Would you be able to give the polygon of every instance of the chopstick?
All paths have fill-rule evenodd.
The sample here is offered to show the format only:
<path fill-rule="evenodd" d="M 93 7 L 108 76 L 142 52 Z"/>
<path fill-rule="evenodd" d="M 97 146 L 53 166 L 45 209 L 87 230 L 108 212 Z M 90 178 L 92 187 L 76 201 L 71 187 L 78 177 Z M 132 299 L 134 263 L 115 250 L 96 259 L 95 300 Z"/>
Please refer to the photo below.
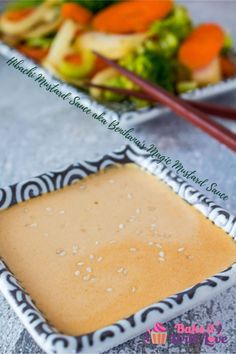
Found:
<path fill-rule="evenodd" d="M 221 118 L 225 118 L 233 120 L 236 120 L 236 109 L 231 107 L 230 108 L 226 106 L 223 105 L 213 104 L 207 102 L 197 101 L 187 100 L 191 105 L 208 114 L 216 116 Z"/>
<path fill-rule="evenodd" d="M 236 109 L 232 108 L 229 108 L 225 106 L 216 104 L 212 104 L 207 102 L 188 100 L 187 101 L 190 105 L 195 107 L 204 112 L 224 119 L 225 118 L 233 120 L 236 120 Z M 144 92 L 136 90 L 125 89 L 121 88 L 103 85 L 95 84 L 91 82 L 86 82 L 85 85 L 86 86 L 116 93 L 124 96 L 131 97 L 135 97 L 141 99 L 143 99 L 149 101 L 158 102 L 152 98 Z"/>
<path fill-rule="evenodd" d="M 128 78 L 135 83 L 146 93 L 155 100 L 167 106 L 173 111 L 183 118 L 211 136 L 234 151 L 236 151 L 236 135 L 234 133 L 215 121 L 211 119 L 204 113 L 193 107 L 186 101 L 184 101 L 170 93 L 161 87 L 153 84 L 130 71 L 122 67 L 117 63 L 111 60 L 96 52 L 93 52 L 110 66 L 115 68 L 119 72 Z"/>

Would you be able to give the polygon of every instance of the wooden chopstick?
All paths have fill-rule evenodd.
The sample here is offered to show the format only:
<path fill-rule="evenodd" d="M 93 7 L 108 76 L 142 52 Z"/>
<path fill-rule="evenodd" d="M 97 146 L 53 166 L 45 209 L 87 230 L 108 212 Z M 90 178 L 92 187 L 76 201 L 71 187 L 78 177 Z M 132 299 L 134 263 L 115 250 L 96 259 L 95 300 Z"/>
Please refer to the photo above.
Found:
<path fill-rule="evenodd" d="M 191 105 L 204 112 L 208 114 L 222 118 L 228 118 L 226 119 L 236 120 L 236 109 L 231 107 L 230 108 L 226 106 L 222 105 L 214 104 L 206 102 L 200 101 L 187 100 Z"/>
<path fill-rule="evenodd" d="M 161 87 L 153 84 L 130 71 L 124 68 L 117 63 L 111 60 L 96 52 L 93 52 L 110 66 L 115 68 L 119 72 L 128 78 L 135 83 L 146 93 L 155 100 L 167 106 L 173 111 L 183 118 L 191 123 L 234 151 L 236 151 L 236 135 L 231 131 L 215 121 L 211 119 L 204 113 L 193 107 L 186 101 L 184 101 L 170 93 Z"/>
<path fill-rule="evenodd" d="M 233 120 L 236 120 L 236 109 L 232 108 L 229 108 L 225 106 L 216 104 L 212 104 L 207 102 L 188 100 L 186 101 L 191 105 L 204 112 L 224 119 L 225 118 Z M 135 97 L 141 99 L 148 100 L 146 101 L 158 102 L 155 100 L 145 93 L 141 91 L 135 90 L 126 89 L 115 87 L 103 85 L 95 84 L 91 82 L 87 82 L 86 81 L 85 86 L 90 87 L 101 89 L 101 90 L 113 92 L 124 96 L 131 97 Z"/>

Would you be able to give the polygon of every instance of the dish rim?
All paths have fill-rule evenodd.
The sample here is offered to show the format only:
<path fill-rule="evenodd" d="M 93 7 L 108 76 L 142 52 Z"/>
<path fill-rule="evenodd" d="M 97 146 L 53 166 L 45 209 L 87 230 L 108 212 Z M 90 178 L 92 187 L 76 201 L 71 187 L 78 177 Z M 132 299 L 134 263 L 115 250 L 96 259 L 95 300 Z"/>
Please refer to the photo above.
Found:
<path fill-rule="evenodd" d="M 72 336 L 61 333 L 51 326 L 34 304 L 33 300 L 21 286 L 4 262 L 0 258 L 0 289 L 5 297 L 36 342 L 43 350 L 50 354 L 55 353 L 81 354 L 102 352 L 118 345 L 140 334 L 153 327 L 156 322 L 165 322 L 188 310 L 235 283 L 236 277 L 236 263 L 232 264 L 225 270 L 193 286 L 167 298 L 145 307 L 134 314 L 111 325 L 80 336 Z M 12 185 L 4 188 L 0 188 L 0 211 L 26 200 L 34 198 L 46 193 L 60 189 L 102 169 L 118 163 L 124 164 L 130 162 L 137 165 L 153 174 L 164 182 L 185 201 L 197 209 L 207 218 L 227 233 L 236 241 L 236 217 L 213 202 L 207 197 L 189 184 L 162 163 L 157 164 L 155 159 L 134 146 L 127 145 L 111 153 L 104 155 L 94 160 L 81 162 L 64 167 Z"/>

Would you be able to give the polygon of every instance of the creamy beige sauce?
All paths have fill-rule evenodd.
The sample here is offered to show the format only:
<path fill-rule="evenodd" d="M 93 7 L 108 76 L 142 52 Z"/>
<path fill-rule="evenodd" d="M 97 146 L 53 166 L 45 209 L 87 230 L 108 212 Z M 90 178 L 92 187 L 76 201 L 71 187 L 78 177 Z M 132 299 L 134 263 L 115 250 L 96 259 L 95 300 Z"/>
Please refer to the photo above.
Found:
<path fill-rule="evenodd" d="M 29 293 L 48 320 L 59 330 L 68 334 L 77 335 L 100 328 L 128 316 L 146 306 L 193 285 L 207 277 L 226 268 L 236 260 L 236 246 L 233 240 L 180 198 L 166 185 L 153 176 L 132 165 L 109 168 L 69 187 L 20 204 L 0 213 L 0 254 L 21 283 Z"/>

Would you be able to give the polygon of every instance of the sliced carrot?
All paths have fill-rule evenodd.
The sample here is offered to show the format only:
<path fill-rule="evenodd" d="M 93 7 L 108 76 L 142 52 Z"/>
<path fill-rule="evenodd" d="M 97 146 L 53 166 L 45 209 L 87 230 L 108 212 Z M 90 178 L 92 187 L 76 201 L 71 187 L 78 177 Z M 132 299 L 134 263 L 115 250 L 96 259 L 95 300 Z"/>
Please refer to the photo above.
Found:
<path fill-rule="evenodd" d="M 93 27 L 98 31 L 113 33 L 126 33 L 141 32 L 146 31 L 151 23 L 155 20 L 160 19 L 166 17 L 173 7 L 173 3 L 172 0 L 151 0 L 147 1 L 141 0 L 131 0 L 127 1 L 124 1 L 110 6 L 99 12 L 94 18 L 92 22 Z"/>
<path fill-rule="evenodd" d="M 16 22 L 21 20 L 28 16 L 29 15 L 34 11 L 34 8 L 29 8 L 25 9 L 17 10 L 7 12 L 6 15 L 6 17 L 8 20 Z"/>
<path fill-rule="evenodd" d="M 22 53 L 38 62 L 39 62 L 46 56 L 48 52 L 48 48 L 33 48 L 26 45 L 20 45 L 18 48 Z"/>
<path fill-rule="evenodd" d="M 180 62 L 190 69 L 193 70 L 205 67 L 218 55 L 224 44 L 224 40 L 225 36 L 223 29 L 219 25 L 212 23 L 206 23 L 198 26 L 182 44 L 179 51 L 178 55 Z"/>
<path fill-rule="evenodd" d="M 83 7 L 78 4 L 72 3 L 64 3 L 61 9 L 61 13 L 63 17 L 67 19 L 71 19 L 83 25 L 88 23 L 92 17 L 92 13 L 90 11 Z"/>
<path fill-rule="evenodd" d="M 235 75 L 236 73 L 236 65 L 230 61 L 230 59 L 226 57 L 221 57 L 220 60 L 222 75 L 225 77 L 231 77 Z"/>

